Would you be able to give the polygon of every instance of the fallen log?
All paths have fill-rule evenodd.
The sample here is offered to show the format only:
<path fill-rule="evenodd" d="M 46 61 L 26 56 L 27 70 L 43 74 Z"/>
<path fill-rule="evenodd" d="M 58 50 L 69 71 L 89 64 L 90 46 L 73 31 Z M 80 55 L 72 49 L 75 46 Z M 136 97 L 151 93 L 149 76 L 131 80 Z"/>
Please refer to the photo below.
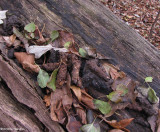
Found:
<path fill-rule="evenodd" d="M 10 12 L 17 15 L 24 24 L 33 21 L 41 26 L 45 22 L 45 28 L 44 32 L 49 33 L 53 30 L 62 29 L 67 30 L 73 33 L 77 42 L 82 45 L 90 45 L 96 48 L 98 52 L 99 52 L 108 57 L 110 62 L 120 67 L 121 71 L 122 70 L 134 79 L 142 83 L 145 77 L 152 76 L 154 80 L 151 86 L 157 93 L 159 97 L 158 88 L 160 84 L 159 80 L 160 78 L 160 62 L 159 51 L 132 29 L 120 20 L 110 11 L 105 7 L 95 0 L 90 1 L 76 0 L 62 1 L 40 0 L 29 0 L 23 1 L 15 0 L 14 2 L 10 0 L 9 1 L 1 0 L 0 2 L 0 6 L 2 9 L 6 9 Z M 39 121 L 39 123 L 44 125 L 44 128 L 48 129 L 51 131 L 62 131 L 61 127 L 56 123 L 52 121 L 41 99 L 37 93 L 35 89 L 36 86 L 34 81 L 32 82 L 27 75 L 10 60 L 2 55 L 0 59 L 0 75 L 5 82 L 11 90 L 13 94 L 20 103 L 25 104 L 29 108 L 33 109 L 36 112 L 33 114 Z M 139 126 L 140 130 L 151 131 L 147 123 Z M 135 122 L 129 130 L 135 130 L 138 128 L 132 128 L 136 123 Z M 143 129 L 144 125 L 146 129 Z"/>
<path fill-rule="evenodd" d="M 20 19 L 25 23 L 33 21 L 40 25 L 45 24 L 45 28 L 44 32 L 48 33 L 53 30 L 60 29 L 65 29 L 69 31 L 73 32 L 78 43 L 82 45 L 86 45 L 87 44 L 95 47 L 98 51 L 106 56 L 111 58 L 111 62 L 118 65 L 120 68 L 122 70 L 136 80 L 143 82 L 144 78 L 148 76 L 151 76 L 155 79 L 151 85 L 160 97 L 159 89 L 160 83 L 160 52 L 146 40 L 142 37 L 134 30 L 123 22 L 112 13 L 108 8 L 104 6 L 96 0 L 91 0 L 87 1 L 81 0 L 71 0 L 67 1 L 63 0 L 58 1 L 46 0 L 32 0 L 22 1 L 16 0 L 13 2 L 12 0 L 4 1 L 6 0 L 1 0 L 0 3 L 1 8 L 8 10 L 12 13 L 17 14 Z"/>

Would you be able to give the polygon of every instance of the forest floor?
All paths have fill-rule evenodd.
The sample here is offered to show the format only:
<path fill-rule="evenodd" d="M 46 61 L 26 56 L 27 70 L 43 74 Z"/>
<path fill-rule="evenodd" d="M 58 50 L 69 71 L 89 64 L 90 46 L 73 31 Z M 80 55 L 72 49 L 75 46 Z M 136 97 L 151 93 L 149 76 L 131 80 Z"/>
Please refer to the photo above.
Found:
<path fill-rule="evenodd" d="M 160 10 L 160 2 L 157 0 L 100 0 L 103 4 L 107 6 L 110 10 L 123 20 L 126 24 L 132 27 L 141 35 L 148 40 L 156 47 L 159 49 L 160 49 L 160 14 L 153 28 L 151 36 L 150 34 L 149 36 L 151 28 L 155 20 L 159 10 Z"/>

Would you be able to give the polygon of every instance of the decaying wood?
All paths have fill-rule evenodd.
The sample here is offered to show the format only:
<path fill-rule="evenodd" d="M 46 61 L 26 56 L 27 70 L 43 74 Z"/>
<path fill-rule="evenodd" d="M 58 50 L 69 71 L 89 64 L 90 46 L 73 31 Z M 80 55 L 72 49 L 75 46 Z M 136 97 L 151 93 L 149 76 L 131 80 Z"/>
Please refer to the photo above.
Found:
<path fill-rule="evenodd" d="M 0 56 L 0 77 L 6 82 L 7 86 L 11 89 L 12 93 L 17 100 L 21 103 L 25 105 L 30 109 L 32 109 L 35 111 L 33 115 L 34 116 L 35 116 L 38 118 L 39 122 L 43 123 L 45 127 L 51 131 L 60 132 L 58 131 L 63 131 L 63 130 L 57 123 L 52 121 L 49 115 L 49 113 L 46 109 L 45 105 L 40 97 L 36 91 L 35 87 L 36 87 L 35 85 L 29 77 L 24 73 L 22 69 L 18 68 L 12 61 L 5 59 L 5 57 Z M 6 95 L 2 93 L 0 94 L 4 95 L 0 97 L 5 100 L 6 106 L 5 105 L 1 105 L 0 107 L 1 111 L 2 109 L 7 109 L 7 102 L 9 99 L 5 98 Z M 14 116 L 17 118 L 19 117 L 19 119 L 13 119 L 20 121 L 22 124 L 23 122 L 23 118 L 17 115 Z M 10 112 L 6 113 L 12 115 L 11 107 L 10 109 L 9 107 Z M 37 127 L 33 128 L 36 129 L 41 129 Z M 21 111 L 17 111 L 17 113 L 19 112 L 23 112 Z M 12 102 L 10 103 L 13 105 L 14 105 Z M 22 125 L 25 125 L 25 121 L 24 124 Z M 29 128 L 27 129 L 31 129 L 32 128 Z M 7 112 L 5 110 L 3 111 Z M 26 114 L 27 116 L 27 111 Z M 4 98 L 2 97 L 4 96 Z M 29 126 L 29 123 L 28 124 Z"/>
<path fill-rule="evenodd" d="M 8 10 L 13 14 L 15 14 L 25 23 L 29 22 L 34 21 L 42 27 L 45 22 L 45 28 L 44 32 L 49 33 L 53 30 L 61 29 L 65 29 L 73 33 L 76 37 L 76 41 L 83 45 L 86 44 L 90 45 L 96 48 L 98 51 L 106 56 L 111 58 L 111 62 L 118 65 L 119 67 L 129 75 L 136 80 L 143 82 L 145 77 L 151 76 L 155 79 L 151 85 L 153 89 L 154 88 L 160 97 L 159 91 L 160 81 L 160 54 L 158 50 L 136 32 L 114 15 L 108 8 L 104 6 L 96 0 L 86 0 L 88 1 L 80 0 L 33 0 L 29 0 L 23 1 L 15 0 L 14 2 L 11 0 L 1 0 L 0 3 L 1 8 Z"/>
<path fill-rule="evenodd" d="M 13 0 L 0 0 L 0 7 L 3 9 L 9 10 L 10 13 L 14 14 L 21 19 L 22 23 L 26 24 L 27 23 L 33 21 L 38 25 L 43 26 L 43 23 L 45 23 L 45 28 L 44 32 L 48 34 L 53 30 L 63 29 L 73 33 L 77 42 L 82 45 L 86 45 L 87 44 L 96 48 L 97 51 L 110 58 L 109 62 L 117 65 L 125 72 L 134 79 L 138 81 L 143 82 L 144 78 L 151 75 L 154 79 L 153 83 L 151 83 L 151 87 L 155 89 L 160 97 L 159 91 L 160 81 L 160 55 L 159 51 L 143 38 L 135 31 L 129 27 L 118 18 L 108 9 L 96 0 L 53 0 L 27 0 L 23 1 L 17 0 L 11 1 Z M 63 131 L 59 125 L 51 120 L 49 113 L 46 108 L 42 100 L 35 89 L 36 85 L 24 71 L 17 67 L 13 62 L 2 55 L 0 58 L 0 75 L 6 83 L 9 88 L 10 88 L 13 95 L 21 104 L 24 104 L 27 110 L 26 110 L 25 114 L 32 114 L 36 118 L 29 123 L 35 124 L 35 128 L 30 128 L 30 126 L 25 126 L 25 129 L 29 130 L 37 130 L 42 131 L 43 128 L 48 129 L 51 131 L 57 131 L 55 132 Z M 130 130 L 137 130 L 139 127 L 141 131 L 150 132 L 149 124 L 144 121 L 141 125 L 138 119 L 131 125 Z M 22 121 L 19 119 L 14 119 L 17 117 L 12 115 L 12 109 L 2 105 L 0 108 L 0 113 L 4 113 L 4 115 L 0 117 L 8 117 L 8 119 L 12 118 L 14 120 Z M 135 116 L 139 116 L 140 120 L 143 117 L 137 113 L 131 113 L 127 111 L 122 111 L 120 112 L 128 118 Z M 0 92 L 2 94 L 7 96 L 8 94 L 4 87 Z M 25 123 L 23 120 L 21 123 L 22 127 L 26 122 L 32 119 L 29 115 Z M 11 104 L 19 108 L 20 106 L 13 101 Z M 11 113 L 6 113 L 8 112 L 1 110 L 4 108 L 9 109 Z M 3 97 L 7 100 L 9 100 L 11 96 Z M 7 125 L 1 119 L 0 124 Z M 31 113 L 30 108 L 35 111 L 35 113 Z M 21 107 L 19 111 L 24 111 L 23 107 Z M 138 125 L 135 127 L 136 121 Z M 38 125 L 43 124 L 43 127 Z M 1 104 L 6 103 L 2 101 Z M 145 129 L 142 127 L 145 126 Z"/>
<path fill-rule="evenodd" d="M 0 111 L 1 115 L 0 116 L 1 117 L 0 119 L 2 123 L 6 126 L 3 128 L 10 128 L 12 129 L 17 128 L 22 129 L 26 131 L 37 131 L 42 132 L 43 130 L 43 125 L 31 111 L 25 106 L 20 103 L 6 90 L 2 84 L 1 82 L 0 84 L 0 106 L 1 104 Z M 5 125 L 4 123 L 5 121 Z M 2 129 L 2 126 L 1 127 Z M 32 127 L 33 126 L 35 127 Z"/>

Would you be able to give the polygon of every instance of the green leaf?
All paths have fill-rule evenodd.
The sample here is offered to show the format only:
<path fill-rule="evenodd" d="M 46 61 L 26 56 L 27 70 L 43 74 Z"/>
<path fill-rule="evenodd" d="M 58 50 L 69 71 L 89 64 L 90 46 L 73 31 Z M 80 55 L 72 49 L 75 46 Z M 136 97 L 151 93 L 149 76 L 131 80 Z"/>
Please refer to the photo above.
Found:
<path fill-rule="evenodd" d="M 82 48 L 79 48 L 79 52 L 81 56 L 85 58 L 87 56 L 87 52 Z"/>
<path fill-rule="evenodd" d="M 115 91 L 111 92 L 108 96 L 107 94 L 107 98 L 113 102 L 118 103 L 122 101 L 122 98 L 120 97 L 121 95 L 121 93 L 116 92 L 118 91 Z"/>
<path fill-rule="evenodd" d="M 93 100 L 95 101 L 93 101 L 95 105 L 101 112 L 101 113 L 106 114 L 108 114 L 111 110 L 112 109 L 109 103 L 107 102 L 95 99 Z"/>
<path fill-rule="evenodd" d="M 51 75 L 50 80 L 47 84 L 47 87 L 51 88 L 53 91 L 56 89 L 56 83 L 55 85 L 56 81 L 56 78 L 58 70 L 58 68 L 54 70 Z"/>
<path fill-rule="evenodd" d="M 159 102 L 159 98 L 156 96 L 156 92 L 151 88 L 149 88 L 148 93 L 148 99 L 151 103 L 155 103 Z"/>
<path fill-rule="evenodd" d="M 47 72 L 41 69 L 40 69 L 39 73 L 37 77 L 37 79 L 38 83 L 41 88 L 45 88 L 47 84 L 47 83 L 49 80 L 49 76 Z"/>
<path fill-rule="evenodd" d="M 53 31 L 52 32 L 50 36 L 51 40 L 52 41 L 53 41 L 57 38 L 59 37 L 59 32 L 55 30 Z"/>
<path fill-rule="evenodd" d="M 100 132 L 100 129 L 99 124 L 96 128 L 92 122 L 92 124 L 88 124 L 84 125 L 80 128 L 82 132 Z"/>
<path fill-rule="evenodd" d="M 23 28 L 27 31 L 30 32 L 34 32 L 36 28 L 36 25 L 32 22 L 28 24 Z"/>
<path fill-rule="evenodd" d="M 68 43 L 67 41 L 64 45 L 64 48 L 68 49 L 71 43 L 70 40 Z"/>
<path fill-rule="evenodd" d="M 125 85 L 121 84 L 119 84 L 116 89 L 116 91 L 117 91 L 122 94 L 120 95 L 123 96 L 128 93 L 128 89 Z"/>
<path fill-rule="evenodd" d="M 153 78 L 151 77 L 146 77 L 145 80 L 145 82 L 152 82 Z"/>

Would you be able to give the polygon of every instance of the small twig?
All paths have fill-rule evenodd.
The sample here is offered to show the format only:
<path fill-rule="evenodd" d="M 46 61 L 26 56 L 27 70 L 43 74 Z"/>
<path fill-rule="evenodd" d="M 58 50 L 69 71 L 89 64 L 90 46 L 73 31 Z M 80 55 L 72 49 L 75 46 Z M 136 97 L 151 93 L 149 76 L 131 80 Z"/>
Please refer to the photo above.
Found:
<path fill-rule="evenodd" d="M 153 29 L 157 21 L 160 14 L 160 10 L 159 10 L 157 15 L 151 27 L 148 38 L 148 41 L 150 41 L 150 39 L 152 36 Z"/>
<path fill-rule="evenodd" d="M 45 22 L 41 31 L 41 33 L 44 31 L 45 27 Z"/>

